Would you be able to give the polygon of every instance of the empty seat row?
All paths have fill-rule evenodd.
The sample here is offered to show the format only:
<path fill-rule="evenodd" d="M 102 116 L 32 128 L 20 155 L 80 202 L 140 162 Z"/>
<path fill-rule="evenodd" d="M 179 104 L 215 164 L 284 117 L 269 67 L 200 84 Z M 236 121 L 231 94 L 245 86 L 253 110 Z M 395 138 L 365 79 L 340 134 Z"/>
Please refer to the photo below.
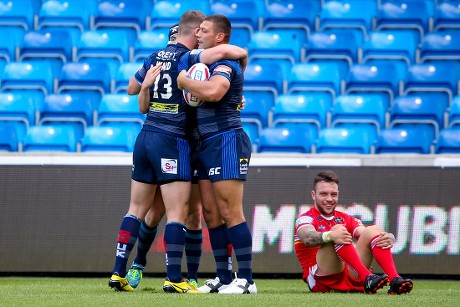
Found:
<path fill-rule="evenodd" d="M 294 129 L 270 127 L 263 130 L 259 141 L 256 142 L 253 150 L 259 153 L 274 153 L 278 152 L 289 153 L 293 153 L 338 154 L 460 154 L 460 128 L 450 128 L 441 130 L 439 137 L 433 140 L 430 136 L 430 132 L 425 131 L 424 127 L 420 126 L 408 126 L 397 128 L 390 128 L 382 130 L 381 134 L 376 136 L 362 127 L 350 127 L 330 128 L 323 129 L 317 139 L 312 139 L 308 133 L 300 129 Z M 250 136 L 251 129 L 244 128 Z"/>

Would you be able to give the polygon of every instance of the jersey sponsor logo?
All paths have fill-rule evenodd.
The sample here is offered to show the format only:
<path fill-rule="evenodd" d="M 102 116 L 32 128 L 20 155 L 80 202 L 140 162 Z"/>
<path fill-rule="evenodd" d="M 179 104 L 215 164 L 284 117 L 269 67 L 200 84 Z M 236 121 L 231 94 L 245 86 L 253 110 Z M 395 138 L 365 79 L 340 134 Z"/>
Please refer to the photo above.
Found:
<path fill-rule="evenodd" d="M 170 60 L 174 59 L 177 53 L 175 52 L 171 52 L 163 50 L 162 50 L 158 52 L 156 59 L 159 60 Z"/>
<path fill-rule="evenodd" d="M 151 102 L 150 106 L 150 110 L 157 113 L 172 114 L 178 114 L 179 106 L 178 104 L 167 104 L 156 102 Z"/>
<path fill-rule="evenodd" d="M 208 173 L 208 176 L 219 175 L 220 175 L 221 171 L 221 167 L 213 167 L 212 169 L 211 167 Z"/>
<path fill-rule="evenodd" d="M 177 159 L 173 159 L 161 158 L 161 169 L 162 173 L 177 174 Z"/>
<path fill-rule="evenodd" d="M 240 174 L 242 174 L 246 175 L 248 171 L 249 159 L 247 158 L 240 158 L 239 160 L 239 164 Z"/>
<path fill-rule="evenodd" d="M 307 216 L 303 216 L 299 217 L 296 221 L 295 227 L 297 228 L 298 227 L 303 224 L 310 224 L 314 221 L 313 220 L 311 217 Z"/>
<path fill-rule="evenodd" d="M 229 77 L 231 76 L 232 70 L 229 66 L 223 65 L 219 65 L 213 70 L 213 74 L 217 73 L 221 73 L 228 76 Z"/>
<path fill-rule="evenodd" d="M 333 222 L 334 221 L 337 225 L 338 224 L 344 223 L 344 219 L 342 218 L 334 218 Z"/>

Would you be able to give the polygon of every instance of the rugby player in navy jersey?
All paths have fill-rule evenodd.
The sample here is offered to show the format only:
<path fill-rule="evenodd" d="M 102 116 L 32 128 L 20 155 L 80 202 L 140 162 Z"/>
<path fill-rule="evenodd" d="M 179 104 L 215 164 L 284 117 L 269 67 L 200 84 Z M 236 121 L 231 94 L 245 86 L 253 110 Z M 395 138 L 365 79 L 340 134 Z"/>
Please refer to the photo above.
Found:
<path fill-rule="evenodd" d="M 296 253 L 303 270 L 303 279 L 312 292 L 329 292 L 333 291 L 348 292 L 364 292 L 370 294 L 375 293 L 389 282 L 388 294 L 401 294 L 410 292 L 413 287 L 412 281 L 401 277 L 398 273 L 393 260 L 391 249 L 395 240 L 393 234 L 383 231 L 379 226 L 373 225 L 365 227 L 360 220 L 345 213 L 335 210 L 338 203 L 339 191 L 339 178 L 333 171 L 324 171 L 317 174 L 314 180 L 311 196 L 314 202 L 314 207 L 304 213 L 296 220 L 294 240 Z M 385 273 L 381 275 L 373 274 L 369 269 L 374 258 Z"/>
<path fill-rule="evenodd" d="M 207 102 L 197 108 L 197 126 L 201 141 L 201 148 L 199 152 L 199 159 L 202 166 L 199 175 L 200 190 L 203 194 L 202 186 L 207 185 L 212 187 L 216 201 L 207 203 L 203 198 L 203 212 L 216 210 L 211 206 L 216 206 L 219 213 L 228 228 L 228 236 L 234 250 L 238 265 L 238 275 L 230 284 L 223 285 L 221 280 L 209 280 L 204 286 L 199 288 L 203 292 L 217 292 L 221 294 L 234 294 L 257 293 L 257 287 L 252 278 L 252 236 L 243 213 L 243 190 L 251 155 L 251 145 L 248 137 L 242 128 L 239 110 L 242 100 L 244 77 L 242 68 L 239 62 L 234 60 L 220 60 L 209 66 L 211 75 L 208 81 L 193 80 L 186 77 L 186 72 L 182 71 L 177 79 L 180 89 L 185 88 L 199 99 Z M 210 15 L 203 21 L 197 34 L 199 48 L 205 49 L 229 42 L 231 33 L 231 24 L 227 17 L 220 15 Z M 192 51 L 189 56 L 198 62 L 200 56 L 199 52 Z M 213 239 L 211 236 L 212 228 L 209 223 L 211 243 Z M 211 291 L 216 285 L 220 287 L 215 291 Z M 206 213 L 204 217 L 208 224 Z"/>
<path fill-rule="evenodd" d="M 183 243 L 184 231 L 186 230 L 184 217 L 188 211 L 188 197 L 190 193 L 190 149 L 184 141 L 189 135 L 189 123 L 186 115 L 187 107 L 175 82 L 178 71 L 177 66 L 181 57 L 192 48 L 196 46 L 196 39 L 194 35 L 199 26 L 196 22 L 203 15 L 197 11 L 188 11 L 182 17 L 179 27 L 177 43 L 170 42 L 164 50 L 155 53 L 145 60 L 143 66 L 136 74 L 134 84 L 131 78 L 128 90 L 129 94 L 139 93 L 139 107 L 141 111 L 149 114 L 136 143 L 134 154 L 134 166 L 132 176 L 132 194 L 137 193 L 140 199 L 130 203 L 130 210 L 123 221 L 120 233 L 127 222 L 133 224 L 132 220 L 136 220 L 143 225 L 137 228 L 137 234 L 145 234 L 142 244 L 149 244 L 153 242 L 158 224 L 165 212 L 162 201 L 165 203 L 168 219 L 165 231 L 165 240 L 167 263 L 167 277 L 163 289 L 167 292 L 194 292 L 195 287 L 181 277 L 180 273 L 182 253 Z M 125 277 L 127 260 L 135 242 L 134 232 L 130 232 L 129 244 L 121 245 L 126 251 L 118 256 L 109 286 L 121 291 L 133 291 Z M 210 63 L 225 57 L 242 58 L 247 62 L 247 52 L 242 48 L 226 45 L 205 53 L 202 58 Z M 152 227 L 142 221 L 146 215 L 147 210 L 150 210 Z M 161 74 L 157 79 L 153 74 L 159 62 L 162 67 Z M 168 151 L 168 144 L 173 151 L 179 146 L 184 150 L 174 157 L 172 151 Z M 155 193 L 157 186 L 161 187 L 163 198 Z M 190 66 L 187 62 L 182 62 L 182 68 Z M 194 220 L 200 221 L 200 210 Z M 137 211 L 139 215 L 134 215 L 130 211 Z M 161 143 L 167 139 L 170 144 Z M 165 190 L 170 194 L 165 197 Z M 139 185 L 138 191 L 133 189 Z M 149 246 L 143 251 L 148 252 Z M 175 159 L 171 160 L 171 153 Z M 185 164 L 189 168 L 183 168 Z"/>

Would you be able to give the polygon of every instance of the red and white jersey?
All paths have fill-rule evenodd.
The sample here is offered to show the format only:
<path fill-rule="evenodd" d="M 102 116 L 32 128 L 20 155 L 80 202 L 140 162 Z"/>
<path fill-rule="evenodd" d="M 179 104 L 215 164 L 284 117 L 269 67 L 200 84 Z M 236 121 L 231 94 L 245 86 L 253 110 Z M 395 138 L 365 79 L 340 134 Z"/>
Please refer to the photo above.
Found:
<path fill-rule="evenodd" d="M 297 234 L 299 229 L 307 225 L 311 225 L 319 232 L 325 232 L 330 230 L 335 224 L 341 224 L 345 226 L 348 231 L 354 238 L 354 232 L 356 228 L 364 224 L 358 219 L 343 212 L 337 211 L 334 212 L 334 216 L 330 217 L 323 217 L 316 207 L 312 207 L 312 208 L 298 217 L 295 226 L 294 241 L 296 254 L 301 264 L 304 274 L 308 274 L 309 268 L 316 264 L 316 255 L 320 247 L 318 246 L 309 247 L 302 243 Z"/>

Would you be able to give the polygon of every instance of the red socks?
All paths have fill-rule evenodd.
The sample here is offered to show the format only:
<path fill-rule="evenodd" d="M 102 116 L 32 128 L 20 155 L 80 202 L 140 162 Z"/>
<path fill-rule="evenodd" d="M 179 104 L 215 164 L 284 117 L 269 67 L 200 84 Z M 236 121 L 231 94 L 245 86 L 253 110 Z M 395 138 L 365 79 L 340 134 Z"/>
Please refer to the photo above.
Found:
<path fill-rule="evenodd" d="M 358 255 L 355 248 L 352 244 L 345 245 L 341 245 L 335 244 L 334 247 L 339 258 L 358 275 L 360 279 L 364 280 L 367 275 L 371 274 L 371 271 L 362 264 L 361 260 Z"/>
<path fill-rule="evenodd" d="M 371 248 L 375 259 L 382 269 L 389 277 L 390 280 L 393 280 L 394 277 L 399 276 L 392 257 L 391 249 L 383 249 L 375 245 L 375 241 L 379 238 L 379 236 L 375 236 L 371 241 Z"/>

